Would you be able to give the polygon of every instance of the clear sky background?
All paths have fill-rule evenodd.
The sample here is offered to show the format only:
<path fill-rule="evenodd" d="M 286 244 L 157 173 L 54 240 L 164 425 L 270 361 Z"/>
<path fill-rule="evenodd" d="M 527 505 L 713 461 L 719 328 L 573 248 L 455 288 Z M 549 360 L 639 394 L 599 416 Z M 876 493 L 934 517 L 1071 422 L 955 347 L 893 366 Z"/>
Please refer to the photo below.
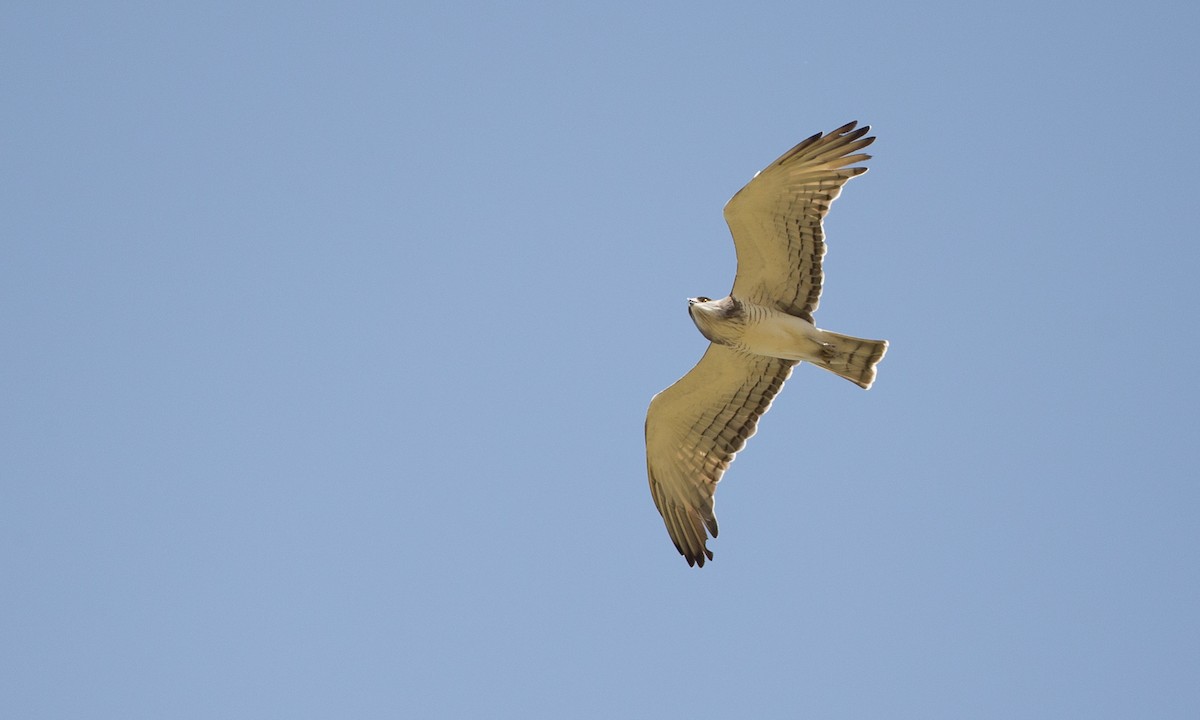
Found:
<path fill-rule="evenodd" d="M 1194 718 L 1200 715 L 1200 484 L 1197 411 L 1200 4 L 1180 3 L 441 3 L 7 3 L 0 13 L 0 189 L 0 715 L 12 718 Z M 727 293 L 735 262 L 721 207 L 759 169 L 802 138 L 855 119 L 874 126 L 871 172 L 851 182 L 831 213 L 821 327 L 892 342 L 869 393 L 808 365 L 799 368 L 720 487 L 715 562 L 692 570 L 674 550 L 646 488 L 642 423 L 649 398 L 691 368 L 707 344 L 687 318 L 685 297 Z"/>

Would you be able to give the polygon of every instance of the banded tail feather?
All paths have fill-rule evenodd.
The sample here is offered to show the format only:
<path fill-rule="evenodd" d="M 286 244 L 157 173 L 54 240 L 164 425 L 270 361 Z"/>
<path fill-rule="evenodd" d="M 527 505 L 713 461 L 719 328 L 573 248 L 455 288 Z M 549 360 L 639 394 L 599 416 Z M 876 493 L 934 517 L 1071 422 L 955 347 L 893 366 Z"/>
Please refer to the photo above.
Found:
<path fill-rule="evenodd" d="M 814 364 L 832 372 L 866 389 L 870 388 L 876 377 L 876 366 L 886 354 L 888 343 L 884 340 L 869 340 L 822 330 L 821 337 L 827 346 L 820 359 L 812 360 Z"/>

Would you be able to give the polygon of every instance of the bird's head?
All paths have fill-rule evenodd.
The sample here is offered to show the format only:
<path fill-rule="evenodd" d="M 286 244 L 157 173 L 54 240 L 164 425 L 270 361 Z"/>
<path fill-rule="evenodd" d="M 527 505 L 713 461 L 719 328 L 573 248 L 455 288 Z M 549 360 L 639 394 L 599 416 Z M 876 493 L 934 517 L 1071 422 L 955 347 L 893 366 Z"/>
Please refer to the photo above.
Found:
<path fill-rule="evenodd" d="M 722 303 L 703 296 L 688 298 L 688 314 L 702 334 L 711 341 L 716 342 L 715 325 L 719 324 L 722 318 Z"/>
<path fill-rule="evenodd" d="M 695 319 L 695 312 L 698 306 L 706 303 L 711 302 L 710 298 L 703 296 L 688 298 L 688 309 L 689 315 Z"/>
<path fill-rule="evenodd" d="M 716 300 L 703 296 L 688 298 L 688 308 L 689 314 L 698 324 L 702 322 L 722 322 L 739 321 L 743 315 L 742 303 L 731 296 Z"/>

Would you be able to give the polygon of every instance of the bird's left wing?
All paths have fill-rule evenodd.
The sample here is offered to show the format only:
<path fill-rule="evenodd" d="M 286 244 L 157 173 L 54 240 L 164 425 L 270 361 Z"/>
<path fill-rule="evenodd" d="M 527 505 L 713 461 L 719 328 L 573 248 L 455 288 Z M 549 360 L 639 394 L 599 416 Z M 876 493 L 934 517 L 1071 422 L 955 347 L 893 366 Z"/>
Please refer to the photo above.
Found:
<path fill-rule="evenodd" d="M 738 265 L 732 294 L 810 320 L 818 304 L 823 282 L 822 262 L 825 252 L 823 221 L 831 204 L 849 179 L 865 172 L 865 167 L 848 167 L 871 157 L 858 152 L 872 143 L 875 137 L 863 137 L 871 128 L 851 122 L 827 134 L 817 134 L 803 141 L 761 171 L 726 204 L 724 214 L 733 236 Z"/>
<path fill-rule="evenodd" d="M 713 558 L 706 545 L 708 535 L 716 537 L 718 528 L 714 512 L 714 496 L 717 482 L 749 438 L 796 363 L 792 361 L 741 353 L 723 345 L 711 344 L 699 363 L 677 382 L 653 397 L 646 418 L 647 467 L 652 496 L 676 547 L 691 566 Z"/>

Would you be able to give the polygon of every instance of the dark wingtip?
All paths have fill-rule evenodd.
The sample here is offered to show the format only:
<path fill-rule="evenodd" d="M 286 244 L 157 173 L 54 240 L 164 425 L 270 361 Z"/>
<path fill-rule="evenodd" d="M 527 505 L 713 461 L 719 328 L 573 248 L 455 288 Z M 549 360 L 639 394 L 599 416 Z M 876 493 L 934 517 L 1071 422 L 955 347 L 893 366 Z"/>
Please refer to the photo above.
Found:
<path fill-rule="evenodd" d="M 693 555 L 681 552 L 688 563 L 690 567 L 704 567 L 707 558 L 710 562 L 713 558 L 713 552 L 706 547 L 703 550 L 702 554 L 697 555 Z"/>

